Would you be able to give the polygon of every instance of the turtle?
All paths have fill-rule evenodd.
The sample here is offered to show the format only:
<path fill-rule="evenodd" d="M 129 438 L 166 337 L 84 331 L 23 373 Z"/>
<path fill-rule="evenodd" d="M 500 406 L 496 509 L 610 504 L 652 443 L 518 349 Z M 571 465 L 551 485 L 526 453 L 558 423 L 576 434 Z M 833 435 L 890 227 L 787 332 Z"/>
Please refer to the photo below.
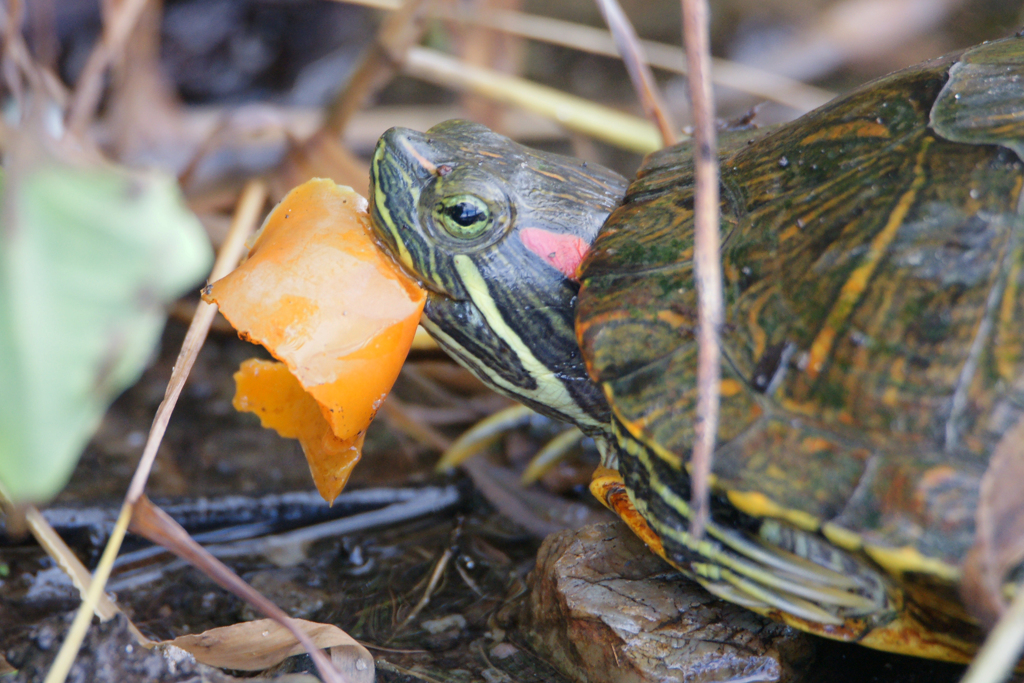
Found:
<path fill-rule="evenodd" d="M 967 662 L 985 633 L 960 597 L 964 562 L 974 542 L 980 483 L 996 446 L 1024 414 L 1024 39 L 1013 37 L 933 60 L 877 79 L 789 123 L 762 130 L 724 132 L 720 142 L 721 252 L 726 310 L 721 336 L 721 414 L 712 474 L 711 520 L 702 539 L 690 537 L 688 457 L 694 437 L 697 305 L 692 263 L 694 176 L 689 142 L 648 154 L 632 182 L 599 165 L 525 147 L 478 124 L 456 119 L 421 132 L 394 127 L 379 139 L 371 163 L 370 215 L 381 246 L 429 290 L 422 323 L 442 348 L 488 385 L 545 415 L 574 424 L 595 440 L 603 458 L 590 488 L 662 557 L 713 594 L 803 630 L 888 651 Z"/>

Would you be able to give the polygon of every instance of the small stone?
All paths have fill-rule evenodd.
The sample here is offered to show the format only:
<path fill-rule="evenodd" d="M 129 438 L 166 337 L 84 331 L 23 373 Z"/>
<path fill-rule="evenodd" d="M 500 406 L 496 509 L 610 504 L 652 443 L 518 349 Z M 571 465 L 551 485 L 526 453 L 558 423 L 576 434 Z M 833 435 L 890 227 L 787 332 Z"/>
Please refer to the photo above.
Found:
<path fill-rule="evenodd" d="M 556 533 L 545 540 L 538 555 L 537 564 L 527 581 L 531 591 L 519 615 L 522 632 L 536 649 L 568 677 L 582 683 L 624 683 L 727 680 L 760 681 L 791 681 L 813 653 L 813 638 L 712 596 L 697 584 L 686 579 L 655 555 L 620 521 Z"/>
<path fill-rule="evenodd" d="M 491 648 L 490 653 L 489 653 L 492 658 L 500 660 L 513 656 L 519 653 L 519 649 L 510 643 L 504 642 L 506 643 L 500 643 Z"/>
<path fill-rule="evenodd" d="M 459 631 L 466 629 L 467 623 L 466 618 L 459 614 L 453 614 L 438 618 L 424 621 L 420 624 L 429 634 L 436 635 L 452 630 Z"/>
<path fill-rule="evenodd" d="M 506 673 L 498 669 L 492 668 L 488 668 L 481 672 L 483 678 L 486 683 L 514 683 L 513 679 Z"/>

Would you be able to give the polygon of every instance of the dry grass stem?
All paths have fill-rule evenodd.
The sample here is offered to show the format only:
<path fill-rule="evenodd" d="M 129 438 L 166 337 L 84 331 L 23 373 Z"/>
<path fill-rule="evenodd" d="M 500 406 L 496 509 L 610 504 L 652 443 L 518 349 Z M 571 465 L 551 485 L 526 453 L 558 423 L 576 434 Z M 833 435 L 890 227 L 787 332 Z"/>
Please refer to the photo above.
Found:
<path fill-rule="evenodd" d="M 452 549 L 447 548 L 437 562 L 431 574 L 423 595 L 417 603 L 396 629 L 397 632 L 403 629 L 416 618 L 429 603 L 440 582 L 443 577 L 449 563 L 454 555 Z"/>
<path fill-rule="evenodd" d="M 20 29 L 24 13 L 24 5 L 18 0 L 13 0 L 4 7 L 0 7 L 0 15 L 4 23 L 4 35 L 3 68 L 5 81 L 20 112 L 24 115 L 25 102 L 23 85 L 19 73 L 28 80 L 33 92 L 40 92 L 39 86 L 42 80 L 36 64 L 32 59 Z"/>
<path fill-rule="evenodd" d="M 382 659 L 376 661 L 378 670 L 386 671 L 429 683 L 447 683 L 447 681 L 443 681 L 432 677 L 424 673 L 405 668 Z"/>
<path fill-rule="evenodd" d="M 87 592 L 58 654 L 45 679 L 45 683 L 63 683 L 78 652 L 92 616 L 109 576 L 132 515 L 134 504 L 140 498 L 172 411 L 216 312 L 216 307 L 201 302 L 187 334 L 167 388 L 165 397 L 158 408 L 148 440 L 119 515 Z M 246 239 L 254 228 L 266 197 L 266 187 L 262 181 L 254 180 L 246 186 L 234 217 L 232 229 L 215 262 L 210 278 L 218 279 L 231 270 L 241 257 Z"/>
<path fill-rule="evenodd" d="M 457 572 L 467 586 L 478 596 L 482 598 L 486 595 L 484 592 L 468 574 L 464 568 L 456 561 L 455 566 Z"/>
<path fill-rule="evenodd" d="M 484 13 L 454 12 L 441 12 L 445 18 L 471 23 L 541 42 L 563 46 L 594 54 L 616 57 L 618 53 L 614 40 L 607 30 L 563 20 L 518 12 L 493 10 Z M 788 106 L 800 112 L 805 112 L 822 105 L 834 97 L 834 93 L 790 78 L 726 59 L 712 57 L 714 83 Z M 653 67 L 684 75 L 688 73 L 687 60 L 679 47 L 654 41 L 642 40 L 641 44 L 648 63 Z"/>
<path fill-rule="evenodd" d="M 70 578 L 84 600 L 93 581 L 88 570 L 47 521 L 35 506 L 28 506 L 25 512 L 26 520 L 29 530 L 40 545 Z M 120 608 L 103 592 L 97 598 L 95 613 L 102 621 L 106 621 L 121 613 Z M 148 648 L 154 643 L 142 634 L 129 619 L 128 629 L 139 643 Z"/>
<path fill-rule="evenodd" d="M 566 527 L 565 523 L 559 523 L 558 519 L 566 510 L 566 503 L 556 496 L 536 491 L 528 491 L 522 488 L 515 473 L 511 471 L 488 462 L 488 458 L 474 458 L 465 462 L 462 467 L 471 479 L 475 488 L 499 513 L 517 524 L 539 540 Z M 575 517 L 574 524 L 580 524 L 580 517 Z"/>
<path fill-rule="evenodd" d="M 528 425 L 535 414 L 530 408 L 520 404 L 516 404 L 499 411 L 480 421 L 461 435 L 442 455 L 435 467 L 435 471 L 442 472 L 450 470 L 464 463 L 496 442 L 509 431 Z"/>
<path fill-rule="evenodd" d="M 510 75 L 521 76 L 524 70 L 525 41 L 509 33 L 472 24 L 456 21 L 451 24 L 452 51 L 466 63 L 490 69 Z M 465 92 L 459 99 L 463 117 L 486 126 L 505 135 L 503 127 L 509 117 L 505 116 L 507 108 L 500 103 Z M 473 6 L 490 10 L 518 10 L 523 0 L 478 0 Z"/>
<path fill-rule="evenodd" d="M 648 121 L 530 81 L 467 64 L 445 54 L 428 48 L 416 47 L 409 50 L 403 69 L 404 73 L 441 86 L 467 91 L 551 118 L 565 127 L 591 136 L 614 146 L 644 154 L 660 148 L 662 140 L 656 129 Z"/>
<path fill-rule="evenodd" d="M 1018 586 L 1017 594 L 1004 614 L 990 633 L 962 679 L 960 683 L 998 683 L 1006 680 L 1011 676 L 1024 648 L 1024 589 Z"/>
<path fill-rule="evenodd" d="M 408 411 L 404 403 L 390 395 L 387 400 L 382 404 L 379 415 L 387 421 L 389 427 L 401 432 L 410 437 L 420 444 L 443 452 L 449 448 L 452 443 L 450 439 L 417 418 Z"/>
<path fill-rule="evenodd" d="M 585 436 L 578 428 L 572 427 L 556 436 L 545 444 L 534 456 L 528 464 L 521 477 L 522 486 L 527 486 L 538 481 L 555 467 L 558 463 L 562 461 L 565 455 L 579 444 Z"/>
<path fill-rule="evenodd" d="M 446 7 L 431 11 L 431 15 L 484 27 L 528 39 L 575 49 L 585 52 L 614 57 L 619 54 L 611 34 L 606 30 L 564 20 L 507 10 L 477 11 L 460 6 L 457 11 Z M 714 83 L 788 106 L 800 112 L 805 112 L 822 105 L 834 97 L 834 93 L 788 77 L 722 58 L 712 58 Z M 688 73 L 687 61 L 679 47 L 654 41 L 644 40 L 640 42 L 648 64 L 653 67 L 680 74 Z M 334 0 L 341 3 L 361 5 L 386 10 L 397 10 L 403 5 L 399 0 Z"/>
<path fill-rule="evenodd" d="M 126 533 L 131 516 L 131 506 L 125 503 L 116 521 L 90 585 L 57 655 L 46 676 L 44 683 L 64 683 L 77 655 L 108 579 L 122 541 Z"/>
<path fill-rule="evenodd" d="M 125 502 L 133 503 L 141 497 L 172 412 L 188 375 L 201 347 L 217 310 L 216 306 L 201 301 L 197 307 L 196 314 L 184 340 L 181 352 L 174 366 L 165 397 L 158 408 L 143 454 L 129 487 Z M 227 239 L 222 247 L 209 278 L 211 282 L 220 279 L 233 269 L 244 252 L 246 241 L 257 225 L 267 196 L 266 184 L 260 180 L 250 180 L 244 189 L 238 204 Z"/>
<path fill-rule="evenodd" d="M 692 482 L 691 502 L 692 512 L 690 531 L 695 540 L 702 538 L 709 513 L 709 479 L 717 431 L 720 395 L 720 329 L 723 319 L 723 301 L 719 247 L 719 188 L 716 131 L 710 76 L 709 14 L 706 0 L 682 0 L 684 37 L 688 61 L 691 65 L 690 90 L 694 116 L 695 200 L 695 229 L 694 270 L 699 300 L 699 344 L 697 378 L 698 391 L 695 438 L 690 471 Z"/>

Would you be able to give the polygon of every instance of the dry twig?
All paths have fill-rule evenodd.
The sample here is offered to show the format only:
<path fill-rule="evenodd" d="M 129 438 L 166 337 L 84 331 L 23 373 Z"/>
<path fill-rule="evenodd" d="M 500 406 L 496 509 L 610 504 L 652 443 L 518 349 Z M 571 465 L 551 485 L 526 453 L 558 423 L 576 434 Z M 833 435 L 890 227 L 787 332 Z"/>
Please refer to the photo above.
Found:
<path fill-rule="evenodd" d="M 90 54 L 77 83 L 67 118 L 67 128 L 70 133 L 81 138 L 101 99 L 103 87 L 103 75 L 112 62 L 115 56 L 120 53 L 131 32 L 142 13 L 147 0 L 124 0 L 115 6 L 111 16 L 106 18 L 102 35 Z"/>
<path fill-rule="evenodd" d="M 664 146 L 674 145 L 677 139 L 676 129 L 652 73 L 641 43 L 631 23 L 617 0 L 597 0 L 598 5 L 611 32 L 620 55 L 627 70 L 646 116 L 658 128 Z"/>
<path fill-rule="evenodd" d="M 709 479 L 718 425 L 720 379 L 719 331 L 723 320 L 723 301 L 719 247 L 719 190 L 716 134 L 710 75 L 710 44 L 707 0 L 682 0 L 684 35 L 688 62 L 691 66 L 690 91 L 694 114 L 695 202 L 695 227 L 694 272 L 699 299 L 699 346 L 697 376 L 698 395 L 696 417 L 696 431 L 690 472 L 692 481 L 690 534 L 696 539 L 702 538 L 709 513 Z"/>
<path fill-rule="evenodd" d="M 341 675 L 330 663 L 324 654 L 314 643 L 308 634 L 296 626 L 284 611 L 252 587 L 200 545 L 166 513 L 143 496 L 134 501 L 131 525 L 132 531 L 170 550 L 202 570 L 205 575 L 222 587 L 240 597 L 289 631 L 311 656 L 322 678 L 330 683 L 345 683 Z"/>

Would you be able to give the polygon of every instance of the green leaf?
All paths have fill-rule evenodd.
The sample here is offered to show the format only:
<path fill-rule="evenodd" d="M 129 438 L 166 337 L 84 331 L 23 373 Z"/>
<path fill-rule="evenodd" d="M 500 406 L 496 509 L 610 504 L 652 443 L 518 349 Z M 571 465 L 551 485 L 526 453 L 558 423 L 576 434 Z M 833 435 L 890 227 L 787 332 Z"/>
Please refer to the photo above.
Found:
<path fill-rule="evenodd" d="M 161 174 L 133 175 L 108 167 L 85 169 L 51 165 L 4 177 L 2 216 L 0 220 L 0 489 L 14 501 L 42 502 L 52 497 L 66 484 L 81 452 L 111 401 L 140 375 L 153 352 L 165 320 L 164 305 L 197 284 L 208 272 L 212 252 L 200 223 L 184 205 L 174 180 Z"/>

